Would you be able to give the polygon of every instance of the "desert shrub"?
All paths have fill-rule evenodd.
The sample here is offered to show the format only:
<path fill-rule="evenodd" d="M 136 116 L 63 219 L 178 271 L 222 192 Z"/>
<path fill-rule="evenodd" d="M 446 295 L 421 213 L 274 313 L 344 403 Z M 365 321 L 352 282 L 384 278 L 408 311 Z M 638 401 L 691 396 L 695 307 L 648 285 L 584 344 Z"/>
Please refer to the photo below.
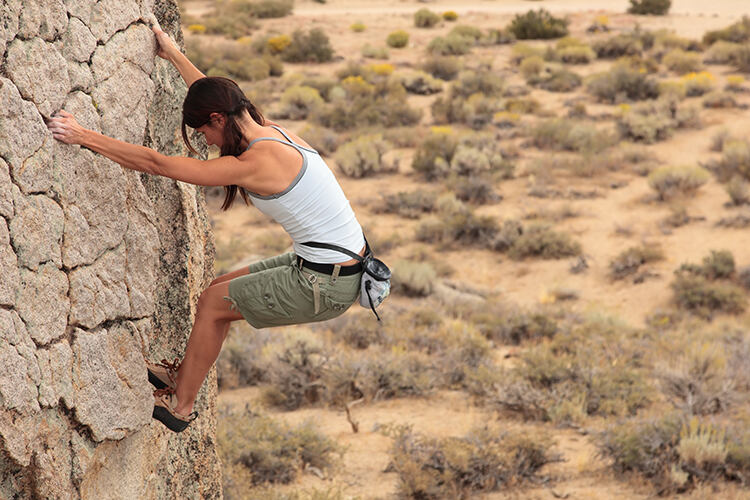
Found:
<path fill-rule="evenodd" d="M 486 428 L 476 429 L 463 438 L 452 437 L 437 439 L 424 436 L 413 432 L 410 427 L 400 427 L 395 433 L 389 468 L 397 473 L 399 478 L 398 490 L 401 497 L 413 499 L 467 498 L 476 492 L 494 491 L 504 487 L 526 482 L 538 482 L 543 479 L 539 475 L 540 469 L 548 463 L 558 461 L 559 457 L 551 453 L 552 440 L 545 434 L 532 436 L 522 433 L 504 433 Z"/>
<path fill-rule="evenodd" d="M 504 80 L 486 69 L 478 69 L 476 70 L 466 70 L 459 73 L 457 81 L 453 82 L 450 89 L 452 95 L 464 97 L 470 97 L 478 93 L 495 98 L 501 94 L 505 84 Z"/>
<path fill-rule="evenodd" d="M 744 44 L 736 51 L 734 53 L 731 60 L 732 65 L 739 71 L 746 73 L 750 73 L 750 44 Z"/>
<path fill-rule="evenodd" d="M 323 76 L 307 76 L 300 80 L 298 84 L 302 86 L 309 87 L 316 89 L 321 97 L 327 102 L 331 102 L 331 90 L 338 85 L 338 81 L 334 78 Z"/>
<path fill-rule="evenodd" d="M 544 59 L 540 56 L 529 56 L 522 60 L 519 66 L 519 70 L 523 76 L 527 81 L 531 79 L 540 75 L 545 67 L 545 63 Z"/>
<path fill-rule="evenodd" d="M 432 265 L 426 262 L 402 261 L 395 262 L 393 273 L 393 292 L 412 297 L 426 297 L 433 293 L 437 279 L 437 275 Z"/>
<path fill-rule="evenodd" d="M 571 92 L 580 86 L 582 82 L 582 78 L 576 73 L 563 69 L 559 69 L 537 79 L 533 79 L 529 82 L 545 90 L 553 92 Z"/>
<path fill-rule="evenodd" d="M 733 314 L 741 313 L 745 310 L 746 298 L 741 289 L 730 283 L 712 280 L 683 266 L 676 271 L 676 277 L 671 286 L 674 293 L 674 300 L 679 307 L 709 319 L 717 312 Z"/>
<path fill-rule="evenodd" d="M 665 97 L 671 99 L 678 100 L 678 101 L 683 99 L 687 96 L 687 92 L 685 82 L 681 79 L 676 81 L 659 81 L 659 97 Z"/>
<path fill-rule="evenodd" d="M 669 52 L 664 56 L 662 61 L 667 68 L 680 74 L 683 74 L 700 71 L 702 67 L 701 59 L 699 54 L 684 51 L 680 49 L 676 49 Z"/>
<path fill-rule="evenodd" d="M 653 33 L 653 48 L 656 56 L 659 57 L 671 49 L 678 49 L 699 52 L 703 50 L 702 42 L 679 36 L 672 31 L 662 29 Z"/>
<path fill-rule="evenodd" d="M 187 27 L 188 31 L 189 31 L 194 34 L 202 34 L 206 33 L 207 29 L 206 25 L 200 24 L 192 24 Z"/>
<path fill-rule="evenodd" d="M 385 60 L 389 59 L 389 50 L 385 47 L 376 47 L 369 44 L 365 44 L 362 48 L 361 52 L 363 57 L 372 59 L 376 59 Z"/>
<path fill-rule="evenodd" d="M 456 21 L 458 18 L 458 14 L 454 11 L 446 11 L 442 13 L 442 18 L 447 21 L 450 22 Z"/>
<path fill-rule="evenodd" d="M 350 30 L 357 33 L 362 32 L 366 30 L 366 26 L 363 22 L 357 21 L 350 25 Z"/>
<path fill-rule="evenodd" d="M 290 62 L 326 62 L 332 60 L 334 53 L 328 37 L 322 29 L 318 28 L 314 28 L 307 32 L 300 30 L 295 30 L 292 36 L 291 43 L 281 54 L 282 60 Z"/>
<path fill-rule="evenodd" d="M 257 26 L 256 16 L 252 10 L 252 3 L 246 0 L 240 1 L 224 0 L 215 1 L 215 9 L 208 15 L 203 17 L 202 21 L 207 33 L 216 34 L 222 34 L 235 39 L 245 36 L 251 35 Z"/>
<path fill-rule="evenodd" d="M 237 387 L 255 385 L 264 379 L 265 371 L 265 364 L 262 356 L 264 347 L 269 338 L 264 332 L 256 332 L 252 335 L 248 335 L 243 331 L 236 332 L 232 331 L 223 345 L 220 355 L 216 363 L 218 385 L 220 389 L 232 389 Z"/>
<path fill-rule="evenodd" d="M 508 28 L 518 40 L 529 39 L 545 39 L 560 38 L 568 35 L 568 20 L 555 17 L 544 9 L 539 9 L 538 11 L 530 10 L 527 13 L 515 15 Z"/>
<path fill-rule="evenodd" d="M 533 144 L 541 149 L 555 149 L 582 152 L 600 152 L 614 143 L 613 138 L 608 132 L 599 130 L 594 126 L 584 122 L 562 119 L 553 119 L 539 122 L 531 131 L 531 139 Z"/>
<path fill-rule="evenodd" d="M 254 0 L 250 5 L 250 10 L 253 15 L 259 18 L 277 18 L 284 17 L 291 14 L 294 4 L 293 0 Z"/>
<path fill-rule="evenodd" d="M 610 71 L 593 76 L 588 82 L 587 90 L 601 101 L 611 103 L 621 102 L 625 100 L 638 100 L 653 99 L 659 96 L 658 83 L 656 79 L 622 64 L 616 64 Z"/>
<path fill-rule="evenodd" d="M 726 90 L 734 92 L 739 92 L 743 90 L 743 86 L 745 82 L 745 78 L 741 75 L 729 75 L 726 79 Z"/>
<path fill-rule="evenodd" d="M 422 8 L 415 12 L 414 17 L 414 26 L 421 28 L 430 28 L 434 26 L 440 22 L 440 16 L 426 8 Z"/>
<path fill-rule="evenodd" d="M 750 290 L 750 266 L 742 268 L 738 272 L 738 281 L 741 286 L 747 290 Z"/>
<path fill-rule="evenodd" d="M 737 50 L 741 48 L 741 44 L 722 40 L 720 40 L 712 44 L 707 51 L 704 60 L 706 63 L 715 64 L 730 64 L 736 54 Z"/>
<path fill-rule="evenodd" d="M 286 89 L 281 97 L 281 109 L 278 117 L 295 120 L 302 120 L 307 118 L 310 114 L 318 111 L 322 106 L 324 102 L 317 89 L 311 87 L 301 86 L 294 86 Z"/>
<path fill-rule="evenodd" d="M 444 37 L 437 37 L 429 43 L 427 49 L 430 54 L 442 56 L 456 56 L 468 54 L 471 50 L 474 44 L 474 40 L 467 36 L 460 35 L 456 33 L 450 33 Z"/>
<path fill-rule="evenodd" d="M 342 452 L 333 441 L 317 431 L 313 423 L 309 421 L 293 428 L 280 422 L 275 418 L 259 415 L 245 408 L 244 412 L 230 413 L 219 419 L 217 434 L 218 447 L 223 464 L 228 470 L 224 472 L 231 477 L 246 478 L 251 485 L 255 486 L 268 483 L 287 484 L 294 481 L 298 472 L 308 465 L 324 471 L 334 464 L 336 456 Z M 237 490 L 232 493 L 246 493 L 247 485 L 238 480 Z"/>
<path fill-rule="evenodd" d="M 405 47 L 408 43 L 409 39 L 409 35 L 406 31 L 402 30 L 398 30 L 390 33 L 386 38 L 386 42 L 389 47 L 397 48 L 401 48 Z"/>
<path fill-rule="evenodd" d="M 734 273 L 735 265 L 733 254 L 727 250 L 722 250 L 718 251 L 712 250 L 710 254 L 704 258 L 701 265 L 687 264 L 683 264 L 680 269 L 680 272 L 687 272 L 705 277 L 711 280 L 723 278 L 728 278 Z"/>
<path fill-rule="evenodd" d="M 364 135 L 357 138 L 342 145 L 337 151 L 335 156 L 336 162 L 340 170 L 347 176 L 355 178 L 360 178 L 369 176 L 373 174 L 387 172 L 395 170 L 395 165 L 387 165 L 383 160 L 382 156 L 388 150 L 389 146 L 382 138 L 382 134 L 375 134 L 373 135 Z"/>
<path fill-rule="evenodd" d="M 742 19 L 725 28 L 719 30 L 709 31 L 704 34 L 703 41 L 706 45 L 711 45 L 718 41 L 724 41 L 736 43 L 742 43 L 750 41 L 750 17 L 743 15 Z"/>
<path fill-rule="evenodd" d="M 625 56 L 636 56 L 641 54 L 644 49 L 642 41 L 636 34 L 619 34 L 593 42 L 593 50 L 599 58 L 613 59 Z"/>
<path fill-rule="evenodd" d="M 649 185 L 656 191 L 660 200 L 666 200 L 678 195 L 687 195 L 692 194 L 699 188 L 708 181 L 710 176 L 708 171 L 701 167 L 697 166 L 665 166 L 655 169 L 648 177 Z"/>
<path fill-rule="evenodd" d="M 512 32 L 510 32 L 507 28 L 501 29 L 490 28 L 485 35 L 481 41 L 482 44 L 487 45 L 500 45 L 509 44 L 513 43 L 516 39 Z"/>
<path fill-rule="evenodd" d="M 417 149 L 412 162 L 412 168 L 417 172 L 422 174 L 429 180 L 433 180 L 446 171 L 448 166 L 452 160 L 453 156 L 458 145 L 458 142 L 449 128 L 442 127 L 432 129 L 430 134 Z"/>
<path fill-rule="evenodd" d="M 430 212 L 434 209 L 437 196 L 434 192 L 422 190 L 416 190 L 409 192 L 400 192 L 393 194 L 383 195 L 382 201 L 377 210 L 381 212 L 397 214 L 404 217 L 412 219 L 417 219 L 426 213 Z"/>
<path fill-rule="evenodd" d="M 544 59 L 545 51 L 540 48 L 527 43 L 518 43 L 513 45 L 511 52 L 511 61 L 515 64 L 520 64 L 525 59 L 529 57 L 537 56 Z"/>
<path fill-rule="evenodd" d="M 610 276 L 616 280 L 622 279 L 633 274 L 637 273 L 640 267 L 645 264 L 661 260 L 663 260 L 664 256 L 662 251 L 659 247 L 653 246 L 641 246 L 639 247 L 632 247 L 622 252 L 610 262 L 609 266 L 610 270 Z"/>
<path fill-rule="evenodd" d="M 579 255 L 581 252 L 581 244 L 573 240 L 568 234 L 555 231 L 549 227 L 544 225 L 533 225 L 524 229 L 522 234 L 518 237 L 510 248 L 508 253 L 511 258 L 516 259 L 522 259 L 530 257 L 536 257 L 544 259 L 557 259 Z"/>
<path fill-rule="evenodd" d="M 449 81 L 454 79 L 459 73 L 461 69 L 461 62 L 457 57 L 447 56 L 431 56 L 426 59 L 422 65 L 422 69 L 433 76 L 442 80 Z"/>
<path fill-rule="evenodd" d="M 516 98 L 506 100 L 503 106 L 504 110 L 512 113 L 529 114 L 537 113 L 541 108 L 541 104 L 536 99 L 530 98 L 524 99 Z"/>
<path fill-rule="evenodd" d="M 578 64 L 587 64 L 596 58 L 596 54 L 592 48 L 586 45 L 582 45 L 580 46 L 572 46 L 561 49 L 558 50 L 558 54 L 561 61 L 565 63 Z"/>
<path fill-rule="evenodd" d="M 291 43 L 291 36 L 284 34 L 268 38 L 267 43 L 268 48 L 274 53 L 279 53 L 288 47 Z"/>
<path fill-rule="evenodd" d="M 431 95 L 442 91 L 443 87 L 443 83 L 429 74 L 423 71 L 412 71 L 407 73 L 401 73 L 397 74 L 396 78 L 404 87 L 409 93 L 420 95 Z"/>
<path fill-rule="evenodd" d="M 716 109 L 721 108 L 733 108 L 738 106 L 738 102 L 733 94 L 729 92 L 716 91 L 708 94 L 702 99 L 703 107 Z"/>
<path fill-rule="evenodd" d="M 440 198 L 437 203 L 438 217 L 424 219 L 417 228 L 416 236 L 419 241 L 449 244 L 455 243 L 466 246 L 472 246 L 489 247 L 498 231 L 497 221 L 493 217 L 485 216 L 477 216 L 452 194 Z"/>
<path fill-rule="evenodd" d="M 671 7 L 671 0 L 630 0 L 630 6 L 628 9 L 628 13 L 643 15 L 666 15 Z"/>
<path fill-rule="evenodd" d="M 484 177 L 476 175 L 471 175 L 467 177 L 457 177 L 451 184 L 453 185 L 455 194 L 458 199 L 465 202 L 476 204 L 484 204 L 498 202 L 501 198 L 495 191 L 490 180 Z"/>
<path fill-rule="evenodd" d="M 738 176 L 733 176 L 725 187 L 726 191 L 730 198 L 731 204 L 735 206 L 740 206 L 746 204 L 750 204 L 750 183 Z"/>
<path fill-rule="evenodd" d="M 705 72 L 698 73 L 690 73 L 682 77 L 681 82 L 684 82 L 686 95 L 690 97 L 696 96 L 700 96 L 712 90 L 715 85 L 715 78 L 711 73 Z"/>
<path fill-rule="evenodd" d="M 238 80 L 257 81 L 270 77 L 271 67 L 268 63 L 275 58 L 268 56 L 255 54 L 240 43 L 232 41 L 221 41 L 212 45 L 211 49 L 200 39 L 193 39 L 186 41 L 186 53 L 198 68 L 210 76 L 227 76 Z"/>
<path fill-rule="evenodd" d="M 398 148 L 416 148 L 426 135 L 425 129 L 411 126 L 402 126 L 400 127 L 393 127 L 389 128 L 384 131 L 384 139 L 395 147 Z"/>
<path fill-rule="evenodd" d="M 750 141 L 726 138 L 728 139 L 722 141 L 722 157 L 718 160 L 710 162 L 708 166 L 717 176 L 721 182 L 725 182 L 735 176 L 738 176 L 745 179 L 750 179 Z"/>
<path fill-rule="evenodd" d="M 657 101 L 639 104 L 631 109 L 628 107 L 624 108 L 617 121 L 617 127 L 624 138 L 638 142 L 652 143 L 667 139 L 676 128 L 691 127 L 697 127 L 700 122 L 697 108 L 690 106 L 680 106 L 675 100 L 662 98 Z"/>
<path fill-rule="evenodd" d="M 491 122 L 493 113 L 499 110 L 500 103 L 495 97 L 500 95 L 505 82 L 487 70 L 467 70 L 461 72 L 457 80 L 450 87 L 446 95 L 440 97 L 431 103 L 431 110 L 436 123 L 447 123 L 460 122 L 468 124 L 475 129 L 479 129 Z"/>
<path fill-rule="evenodd" d="M 588 320 L 559 331 L 548 341 L 534 345 L 521 353 L 518 362 L 496 387 L 496 392 L 488 394 L 489 403 L 503 410 L 517 414 L 527 419 L 581 424 L 588 415 L 631 415 L 650 402 L 651 396 L 641 363 L 636 359 L 644 354 L 631 348 L 625 341 L 632 332 L 613 322 L 605 320 Z M 617 367 L 609 365 L 617 358 Z M 619 364 L 627 355 L 628 359 L 623 365 Z"/>
<path fill-rule="evenodd" d="M 307 124 L 299 131 L 300 136 L 304 138 L 308 144 L 309 144 L 322 155 L 328 156 L 332 154 L 337 150 L 339 143 L 339 135 L 334 131 L 318 125 L 314 126 Z"/>
<path fill-rule="evenodd" d="M 727 356 L 722 345 L 714 342 L 692 342 L 680 356 L 663 369 L 659 375 L 663 391 L 670 399 L 674 405 L 692 415 L 704 415 L 718 413 L 727 409 L 733 401 L 733 378 L 729 370 L 729 365 Z"/>

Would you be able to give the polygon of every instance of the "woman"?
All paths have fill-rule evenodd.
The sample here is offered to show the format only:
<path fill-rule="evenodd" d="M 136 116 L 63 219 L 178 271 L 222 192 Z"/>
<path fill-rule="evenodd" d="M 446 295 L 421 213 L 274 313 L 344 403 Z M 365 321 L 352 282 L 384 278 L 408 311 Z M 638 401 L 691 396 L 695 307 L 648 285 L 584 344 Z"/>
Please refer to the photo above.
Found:
<path fill-rule="evenodd" d="M 68 144 L 79 144 L 105 156 L 127 168 L 204 186 L 224 186 L 226 195 L 222 208 L 229 209 L 238 191 L 247 204 L 249 197 L 257 208 L 280 223 L 292 238 L 294 252 L 274 257 L 216 278 L 199 298 L 195 320 L 182 362 L 149 364 L 149 381 L 156 386 L 154 416 L 173 431 L 180 432 L 197 416 L 192 409 L 200 387 L 219 353 L 232 321 L 244 319 L 257 328 L 326 320 L 342 314 L 358 297 L 362 264 L 338 251 L 306 246 L 304 242 L 321 242 L 337 245 L 361 256 L 365 253 L 365 242 L 361 227 L 334 176 L 319 155 L 302 139 L 267 121 L 233 81 L 223 78 L 207 78 L 189 61 L 160 29 L 153 28 L 159 44 L 158 55 L 173 63 L 189 87 L 183 106 L 182 135 L 189 149 L 194 151 L 187 137 L 187 126 L 205 135 L 206 143 L 220 147 L 221 157 L 206 161 L 185 157 L 168 157 L 146 147 L 125 143 L 81 127 L 70 113 L 60 111 L 47 122 L 54 138 Z"/>

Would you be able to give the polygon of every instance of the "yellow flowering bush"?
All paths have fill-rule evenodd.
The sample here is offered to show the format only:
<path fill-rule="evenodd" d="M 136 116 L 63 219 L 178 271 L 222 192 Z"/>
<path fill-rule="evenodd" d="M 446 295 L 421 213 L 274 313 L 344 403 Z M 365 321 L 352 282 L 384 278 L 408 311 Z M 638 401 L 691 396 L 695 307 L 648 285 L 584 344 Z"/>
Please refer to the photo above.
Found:
<path fill-rule="evenodd" d="M 291 39 L 289 35 L 285 34 L 269 38 L 267 42 L 268 46 L 273 53 L 280 53 L 284 51 L 291 43 Z"/>
<path fill-rule="evenodd" d="M 683 76 L 680 80 L 684 83 L 687 96 L 700 96 L 708 92 L 714 88 L 716 79 L 714 75 L 707 71 L 703 71 L 698 73 L 693 72 Z"/>
<path fill-rule="evenodd" d="M 362 32 L 366 30 L 366 25 L 361 22 L 357 21 L 350 26 L 350 30 L 357 33 Z"/>
<path fill-rule="evenodd" d="M 454 11 L 450 10 L 452 11 L 447 11 L 442 14 L 443 19 L 450 22 L 455 21 L 458 19 L 458 14 Z"/>
<path fill-rule="evenodd" d="M 192 24 L 188 26 L 188 30 L 192 33 L 197 34 L 203 34 L 206 32 L 207 28 L 205 25 L 201 24 Z"/>
<path fill-rule="evenodd" d="M 394 65 L 387 63 L 373 63 L 375 64 L 370 64 L 366 66 L 366 70 L 380 76 L 387 76 L 391 75 L 394 71 Z"/>
<path fill-rule="evenodd" d="M 726 85 L 727 89 L 735 91 L 740 90 L 745 82 L 745 77 L 741 75 L 729 75 L 726 79 Z"/>

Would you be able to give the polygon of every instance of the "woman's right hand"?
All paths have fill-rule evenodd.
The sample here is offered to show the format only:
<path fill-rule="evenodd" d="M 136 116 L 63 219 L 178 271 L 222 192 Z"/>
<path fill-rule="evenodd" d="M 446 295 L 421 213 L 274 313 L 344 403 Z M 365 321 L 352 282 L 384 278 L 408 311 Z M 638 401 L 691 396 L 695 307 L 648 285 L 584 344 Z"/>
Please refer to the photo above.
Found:
<path fill-rule="evenodd" d="M 176 46 L 169 37 L 166 33 L 156 26 L 155 25 L 152 29 L 155 35 L 158 44 L 157 55 L 163 59 L 170 60 L 174 52 L 178 50 Z"/>

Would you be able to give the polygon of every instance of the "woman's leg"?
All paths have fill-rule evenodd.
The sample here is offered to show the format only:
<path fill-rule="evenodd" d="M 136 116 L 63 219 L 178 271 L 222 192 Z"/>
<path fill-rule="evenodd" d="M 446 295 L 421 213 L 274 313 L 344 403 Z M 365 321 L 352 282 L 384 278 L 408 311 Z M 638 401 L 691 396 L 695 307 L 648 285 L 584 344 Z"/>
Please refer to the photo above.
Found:
<path fill-rule="evenodd" d="M 230 309 L 231 303 L 223 299 L 229 295 L 229 282 L 225 281 L 211 286 L 202 293 L 198 302 L 195 320 L 188 342 L 186 350 L 178 372 L 176 393 L 179 403 L 175 411 L 187 416 L 191 411 L 199 390 L 208 373 L 218 356 L 230 325 L 232 321 L 243 319 L 242 315 L 238 312 Z"/>
<path fill-rule="evenodd" d="M 250 270 L 249 266 L 245 266 L 237 270 L 219 276 L 214 279 L 209 286 L 211 286 L 225 282 L 240 276 L 242 276 L 250 273 Z"/>

